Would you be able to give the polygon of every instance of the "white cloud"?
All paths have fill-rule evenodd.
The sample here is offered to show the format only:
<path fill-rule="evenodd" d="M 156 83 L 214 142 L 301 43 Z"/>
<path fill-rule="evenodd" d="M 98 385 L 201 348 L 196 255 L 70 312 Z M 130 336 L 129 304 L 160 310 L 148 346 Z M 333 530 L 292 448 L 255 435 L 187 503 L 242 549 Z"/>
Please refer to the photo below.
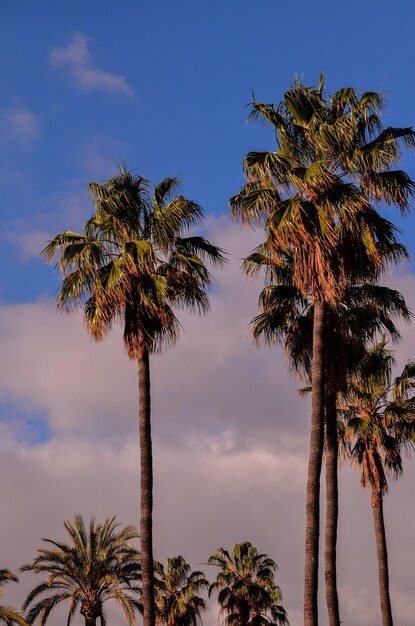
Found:
<path fill-rule="evenodd" d="M 40 133 L 40 129 L 39 122 L 35 114 L 30 110 L 26 108 L 17 108 L 4 114 L 0 122 L 0 140 L 7 142 L 15 141 L 26 143 L 31 143 L 39 137 Z"/>
<path fill-rule="evenodd" d="M 72 37 L 70 43 L 66 46 L 58 48 L 54 48 L 50 50 L 50 63 L 53 68 L 66 70 L 80 87 L 86 91 L 102 91 L 123 94 L 129 96 L 133 96 L 133 91 L 125 77 L 115 75 L 96 67 L 88 46 L 90 39 L 86 36 L 80 33 L 75 33 Z"/>

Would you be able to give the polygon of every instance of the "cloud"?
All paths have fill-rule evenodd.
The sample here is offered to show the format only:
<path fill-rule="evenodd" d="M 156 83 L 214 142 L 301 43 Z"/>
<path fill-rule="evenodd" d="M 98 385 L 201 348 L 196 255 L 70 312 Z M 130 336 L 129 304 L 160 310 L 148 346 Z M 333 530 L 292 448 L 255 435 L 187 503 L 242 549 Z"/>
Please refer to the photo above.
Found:
<path fill-rule="evenodd" d="M 130 160 L 133 156 L 131 147 L 126 143 L 114 137 L 108 133 L 102 133 L 92 138 L 87 142 L 84 142 L 80 147 L 80 156 L 83 169 L 89 176 L 98 178 L 98 180 L 108 179 L 116 173 L 119 165 L 121 166 Z"/>
<path fill-rule="evenodd" d="M 26 263 L 35 258 L 39 258 L 39 253 L 56 234 L 66 229 L 71 225 L 71 229 L 76 230 L 82 229 L 92 210 L 91 203 L 86 188 L 73 188 L 69 190 L 51 194 L 42 200 L 42 209 L 30 213 L 30 220 L 19 218 L 13 221 L 2 224 L 4 238 L 13 244 L 21 261 Z"/>
<path fill-rule="evenodd" d="M 29 261 L 33 258 L 38 257 L 41 250 L 45 247 L 46 243 L 52 238 L 51 234 L 43 230 L 25 231 L 17 226 L 14 228 L 7 228 L 5 235 L 6 239 L 15 245 L 19 252 L 21 260 L 25 263 Z"/>
<path fill-rule="evenodd" d="M 163 422 L 157 436 L 171 445 L 192 446 L 195 440 L 209 439 L 223 450 L 249 449 L 252 444 L 252 424 L 256 423 L 256 444 L 291 448 L 295 446 L 307 420 L 308 404 L 295 396 L 296 383 L 287 375 L 283 355 L 277 350 L 256 350 L 249 340 L 247 327 L 249 320 L 255 313 L 259 283 L 244 280 L 239 273 L 240 260 L 233 260 L 220 275 L 211 297 L 212 311 L 207 316 L 179 315 L 184 331 L 175 349 L 153 359 L 154 416 Z M 135 364 L 124 355 L 120 328 L 116 329 L 105 343 L 95 344 L 88 338 L 80 315 L 68 317 L 56 314 L 54 302 L 43 302 L 4 306 L 0 311 L 0 336 L 4 358 L 0 364 L 0 390 L 21 405 L 31 405 L 44 413 L 53 433 L 83 432 L 85 436 L 95 436 L 97 423 L 102 436 L 116 435 L 124 437 L 134 431 L 136 425 L 130 420 L 136 411 Z M 225 220 L 212 220 L 208 238 L 221 244 L 227 233 L 233 252 L 233 259 L 237 259 L 254 246 L 255 235 L 246 231 L 242 236 L 236 231 L 232 241 L 230 223 Z M 26 356 L 28 350 L 37 364 L 35 371 Z M 41 235 L 37 232 L 32 246 L 37 246 Z M 23 387 L 16 372 L 28 380 Z M 270 395 L 278 398 L 278 411 L 275 402 L 269 402 Z"/>
<path fill-rule="evenodd" d="M 233 260 L 220 274 L 211 296 L 212 310 L 206 317 L 180 315 L 184 330 L 176 349 L 152 359 L 152 387 L 155 476 L 155 552 L 158 559 L 182 553 L 196 569 L 203 569 L 211 580 L 215 571 L 205 565 L 208 556 L 220 546 L 232 548 L 235 542 L 247 539 L 278 561 L 278 577 L 293 626 L 301 625 L 306 465 L 308 437 L 308 404 L 296 397 L 296 383 L 289 376 L 280 349 L 256 350 L 250 343 L 246 326 L 255 313 L 261 282 L 244 280 L 239 271 L 240 259 L 258 243 L 258 234 L 233 227 L 226 218 L 208 220 L 207 229 L 209 240 L 227 247 Z M 54 302 L 46 300 L 33 303 L 0 306 L 0 396 L 11 415 L 9 422 L 0 423 L 0 500 L 5 503 L 0 520 L 0 535 L 8 538 L 2 548 L 2 563 L 16 572 L 19 566 L 34 556 L 41 537 L 64 538 L 62 522 L 77 512 L 102 519 L 116 513 L 124 524 L 138 522 L 137 390 L 135 363 L 126 359 L 119 328 L 104 344 L 95 344 L 88 338 L 80 315 L 64 316 L 56 314 Z M 370 495 L 360 488 L 358 473 L 346 467 L 340 473 L 339 584 L 342 620 L 347 623 L 377 626 L 379 619 L 376 557 Z M 384 504 L 390 555 L 392 601 L 396 617 L 402 626 L 412 626 L 412 581 L 411 521 L 415 516 L 413 489 L 415 467 L 405 461 L 405 477 L 391 487 Z M 20 441 L 21 425 L 12 416 L 43 416 L 51 436 L 46 442 Z M 6 600 L 19 605 L 34 580 L 22 574 L 22 584 L 6 587 Z M 415 305 L 415 277 L 409 274 L 394 278 L 394 286 L 403 290 L 411 306 Z M 399 357 L 405 360 L 415 342 L 415 328 L 406 327 Z M 321 626 L 327 624 L 324 596 L 324 570 L 321 566 Z M 212 600 L 204 625 L 217 626 L 216 606 Z M 123 622 L 116 612 L 111 621 L 117 626 Z"/>
<path fill-rule="evenodd" d="M 5 114 L 4 115 L 0 123 L 0 139 L 5 142 L 17 141 L 24 143 L 31 143 L 39 137 L 40 133 L 40 129 L 39 122 L 35 114 L 27 108 L 18 108 Z"/>
<path fill-rule="evenodd" d="M 66 46 L 58 48 L 52 48 L 50 51 L 50 63 L 52 68 L 66 70 L 80 87 L 86 91 L 102 91 L 112 93 L 117 93 L 129 96 L 133 96 L 133 90 L 124 77 L 113 74 L 96 67 L 91 54 L 88 48 L 89 38 L 81 33 L 75 33 L 72 37 L 70 43 Z"/>
<path fill-rule="evenodd" d="M 212 580 L 215 570 L 206 566 L 206 559 L 220 546 L 231 547 L 236 540 L 250 539 L 263 549 L 275 555 L 282 571 L 286 570 L 286 554 L 294 545 L 296 532 L 300 531 L 302 517 L 297 513 L 284 511 L 283 503 L 288 494 L 302 498 L 297 489 L 303 478 L 303 462 L 298 465 L 300 476 L 291 470 L 293 458 L 283 454 L 279 459 L 258 447 L 249 454 L 231 456 L 211 453 L 201 447 L 187 451 L 180 455 L 165 446 L 158 446 L 155 479 L 157 487 L 155 502 L 155 557 L 163 561 L 169 556 L 182 553 L 195 569 L 203 569 Z M 43 537 L 65 539 L 63 521 L 79 512 L 87 519 L 93 514 L 99 521 L 115 513 L 124 524 L 138 522 L 139 499 L 137 443 L 131 440 L 117 446 L 109 442 L 87 442 L 78 438 L 62 437 L 30 449 L 18 444 L 9 429 L 4 424 L 0 428 L 0 471 L 9 478 L 0 482 L 0 495 L 3 502 L 13 502 L 12 506 L 4 507 L 0 522 L 0 532 L 9 539 L 2 547 L 2 562 L 16 572 L 21 565 L 34 557 Z M 7 601 L 19 605 L 37 578 L 22 573 L 20 586 L 7 587 Z M 278 539 L 266 530 L 275 507 L 279 507 L 278 522 L 281 534 Z M 216 604 L 212 601 L 209 616 L 204 622 L 208 626 L 217 625 Z M 295 594 L 288 592 L 287 582 L 286 602 L 295 601 Z M 115 613 L 114 624 L 122 624 L 120 616 Z M 288 483 L 287 472 L 293 475 L 293 484 Z M 301 570 L 301 560 L 297 559 L 296 569 Z"/>

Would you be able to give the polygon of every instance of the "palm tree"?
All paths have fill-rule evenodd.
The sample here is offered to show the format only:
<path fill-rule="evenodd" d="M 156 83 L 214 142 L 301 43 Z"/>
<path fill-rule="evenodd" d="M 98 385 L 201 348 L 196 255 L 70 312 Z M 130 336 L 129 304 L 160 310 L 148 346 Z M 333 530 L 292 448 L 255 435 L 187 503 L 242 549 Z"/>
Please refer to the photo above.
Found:
<path fill-rule="evenodd" d="M 174 313 L 173 307 L 184 307 L 203 312 L 208 311 L 209 303 L 206 290 L 212 278 L 205 265 L 205 260 L 220 266 L 224 261 L 223 252 L 201 236 L 185 236 L 190 228 L 200 223 L 204 214 L 200 206 L 179 193 L 179 179 L 167 178 L 151 190 L 148 181 L 121 169 L 119 174 L 102 185 L 92 182 L 89 187 L 95 206 L 95 213 L 86 223 L 84 233 L 64 232 L 56 236 L 42 252 L 44 258 L 51 262 L 58 256 L 63 278 L 58 299 L 58 308 L 70 312 L 74 306 L 83 306 L 85 323 L 93 338 L 98 341 L 104 340 L 115 322 L 122 321 L 124 328 L 124 343 L 129 357 L 138 363 L 141 508 L 140 525 L 143 589 L 144 626 L 155 626 L 152 520 L 153 504 L 153 475 L 151 430 L 150 355 L 174 344 L 179 334 L 179 323 Z"/>
<path fill-rule="evenodd" d="M 378 562 L 380 601 L 383 626 L 392 626 L 393 622 L 389 588 L 389 569 L 383 509 L 383 499 L 388 490 L 387 474 L 397 478 L 403 473 L 402 452 L 409 451 L 415 447 L 415 398 L 412 394 L 415 387 L 415 362 L 408 362 L 399 377 L 392 381 L 392 369 L 395 362 L 392 352 L 386 348 L 386 341 L 384 340 L 367 352 L 355 374 L 351 376 L 346 394 L 339 413 L 342 421 L 342 439 L 344 443 L 344 451 L 361 474 L 361 486 L 370 488 Z"/>
<path fill-rule="evenodd" d="M 6 626 L 28 626 L 27 622 L 21 614 L 12 607 L 8 605 L 0 605 L 0 622 Z M 2 587 L 6 584 L 11 581 L 15 582 L 19 582 L 19 580 L 10 570 L 2 568 L 4 569 L 0 569 L 0 598 L 3 594 L 3 590 Z"/>
<path fill-rule="evenodd" d="M 27 620 L 31 625 L 39 618 L 39 626 L 44 626 L 52 610 L 61 602 L 69 601 L 69 609 L 67 623 L 70 624 L 78 609 L 85 620 L 85 626 L 95 626 L 96 620 L 100 619 L 101 626 L 106 626 L 106 618 L 103 605 L 107 600 L 113 600 L 118 604 L 130 626 L 134 625 L 136 612 L 141 606 L 138 598 L 141 593 L 140 579 L 141 575 L 139 554 L 129 541 L 139 536 L 134 526 L 127 526 L 120 530 L 115 517 L 108 519 L 102 524 L 95 523 L 93 517 L 87 529 L 81 516 L 77 515 L 72 521 L 65 521 L 64 526 L 70 538 L 70 544 L 43 538 L 51 547 L 38 549 L 39 555 L 31 562 L 20 569 L 46 575 L 45 579 L 31 591 L 24 602 L 23 609 L 28 609 Z"/>
<path fill-rule="evenodd" d="M 325 411 L 326 427 L 325 434 L 326 498 L 327 504 L 326 517 L 325 568 L 327 603 L 332 621 L 340 620 L 338 603 L 336 579 L 336 554 L 338 510 L 337 463 L 338 456 L 336 399 L 339 392 L 345 389 L 347 373 L 353 371 L 369 344 L 378 335 L 387 333 L 393 341 L 399 340 L 401 336 L 394 320 L 410 321 L 411 314 L 402 295 L 395 290 L 375 284 L 360 284 L 347 287 L 343 297 L 336 307 L 327 307 L 326 331 L 328 339 L 326 347 L 330 369 L 326 371 L 325 398 Z M 305 299 L 292 283 L 292 261 L 287 257 L 284 265 L 276 265 L 270 255 L 266 245 L 262 244 L 243 263 L 244 271 L 250 276 L 256 276 L 261 269 L 265 270 L 266 285 L 259 295 L 259 313 L 251 322 L 252 337 L 257 345 L 282 345 L 290 366 L 294 373 L 307 384 L 311 383 L 313 307 L 310 299 Z"/>
<path fill-rule="evenodd" d="M 336 557 L 338 510 L 337 462 L 338 457 L 336 400 L 339 392 L 345 390 L 347 373 L 354 370 L 369 344 L 377 335 L 387 333 L 393 341 L 399 340 L 401 336 L 394 320 L 410 321 L 411 314 L 401 294 L 395 290 L 375 284 L 362 284 L 347 287 L 343 298 L 336 307 L 327 307 L 326 331 L 328 339 L 326 348 L 330 370 L 326 371 L 325 402 L 326 524 L 325 559 L 325 571 L 327 603 L 332 621 L 340 621 L 337 592 Z M 288 256 L 283 266 L 274 263 L 265 245 L 261 245 L 244 260 L 244 271 L 250 276 L 256 276 L 261 269 L 265 269 L 266 285 L 259 295 L 259 314 L 251 321 L 251 331 L 256 345 L 282 345 L 290 366 L 294 373 L 309 385 L 311 381 L 313 309 L 310 299 L 305 299 L 292 283 L 292 264 Z"/>
<path fill-rule="evenodd" d="M 264 553 L 260 553 L 249 541 L 235 544 L 232 554 L 224 548 L 220 548 L 209 558 L 208 563 L 219 568 L 216 579 L 209 588 L 209 596 L 214 592 L 218 592 L 218 601 L 225 626 L 272 626 L 289 624 L 285 609 L 281 606 L 282 594 L 274 579 L 274 574 L 277 568 L 276 563 Z"/>
<path fill-rule="evenodd" d="M 325 374 L 328 368 L 326 361 L 326 323 L 328 306 L 334 306 L 342 297 L 346 286 L 377 278 L 389 263 L 398 261 L 406 253 L 397 241 L 394 226 L 379 215 L 375 207 L 380 202 L 395 205 L 404 213 L 414 192 L 414 184 L 405 172 L 390 169 L 399 161 L 402 146 L 415 147 L 415 133 L 409 128 L 382 128 L 380 117 L 383 107 L 383 98 L 379 93 L 366 92 L 359 99 L 352 88 L 342 89 L 330 97 L 325 96 L 322 77 L 318 88 L 307 87 L 298 82 L 287 92 L 278 106 L 253 102 L 251 116 L 271 124 L 276 132 L 277 152 L 249 152 L 244 163 L 247 182 L 240 192 L 229 201 L 233 218 L 256 225 L 266 225 L 267 245 L 276 263 L 283 264 L 287 254 L 293 258 L 293 283 L 305 297 L 310 297 L 314 307 L 313 323 L 312 400 L 306 512 L 304 610 L 305 626 L 318 626 L 318 615 L 319 495 L 324 436 Z M 330 626 L 339 626 L 339 620 L 333 616 Z"/>
<path fill-rule="evenodd" d="M 206 607 L 206 601 L 197 594 L 209 585 L 202 571 L 193 571 L 182 556 L 168 558 L 166 568 L 160 563 L 155 564 L 156 584 L 156 624 L 168 626 L 197 626 L 202 612 Z"/>

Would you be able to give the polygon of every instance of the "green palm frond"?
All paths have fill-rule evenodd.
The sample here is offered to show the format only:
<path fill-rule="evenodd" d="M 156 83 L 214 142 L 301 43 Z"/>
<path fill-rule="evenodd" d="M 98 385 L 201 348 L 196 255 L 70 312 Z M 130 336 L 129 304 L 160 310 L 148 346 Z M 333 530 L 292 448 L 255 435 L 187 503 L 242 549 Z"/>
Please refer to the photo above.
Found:
<path fill-rule="evenodd" d="M 175 241 L 176 250 L 185 254 L 198 257 L 204 263 L 208 261 L 215 267 L 222 267 L 226 262 L 227 253 L 222 249 L 212 244 L 206 239 L 200 236 L 195 236 L 191 237 L 177 237 Z"/>

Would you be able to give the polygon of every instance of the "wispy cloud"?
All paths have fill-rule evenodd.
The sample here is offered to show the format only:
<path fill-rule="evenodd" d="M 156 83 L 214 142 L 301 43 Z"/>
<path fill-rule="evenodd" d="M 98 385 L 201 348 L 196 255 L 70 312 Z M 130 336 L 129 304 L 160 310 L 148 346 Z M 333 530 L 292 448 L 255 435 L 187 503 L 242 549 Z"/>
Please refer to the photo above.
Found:
<path fill-rule="evenodd" d="M 122 94 L 129 96 L 133 96 L 133 91 L 125 77 L 119 76 L 103 70 L 95 65 L 94 61 L 88 47 L 90 39 L 86 35 L 79 33 L 75 33 L 67 46 L 50 49 L 50 63 L 53 68 L 58 69 L 63 69 L 69 73 L 77 85 L 86 91 L 102 91 Z"/>
<path fill-rule="evenodd" d="M 6 227 L 5 232 L 5 238 L 17 247 L 22 262 L 26 263 L 39 256 L 40 252 L 53 237 L 53 235 L 45 230 L 33 230 L 31 231 L 23 229 L 19 221 L 14 228 Z"/>
<path fill-rule="evenodd" d="M 5 142 L 12 141 L 16 141 L 30 143 L 37 139 L 40 133 L 40 129 L 38 120 L 36 116 L 31 110 L 21 107 L 23 108 L 17 108 L 4 114 L 0 122 L 0 140 Z"/>

